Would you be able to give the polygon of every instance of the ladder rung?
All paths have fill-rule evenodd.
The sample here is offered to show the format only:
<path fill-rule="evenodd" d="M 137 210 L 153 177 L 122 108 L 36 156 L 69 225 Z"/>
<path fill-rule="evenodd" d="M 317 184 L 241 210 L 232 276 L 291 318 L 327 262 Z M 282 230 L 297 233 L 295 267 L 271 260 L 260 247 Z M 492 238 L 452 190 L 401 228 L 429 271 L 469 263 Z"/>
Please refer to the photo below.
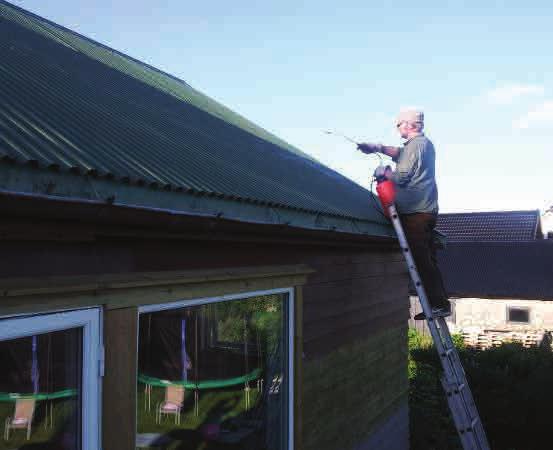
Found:
<path fill-rule="evenodd" d="M 458 384 L 454 381 L 455 382 L 448 382 L 447 385 L 452 387 L 448 389 L 446 391 L 447 396 L 448 395 L 458 395 L 467 387 L 465 383 Z"/>
<path fill-rule="evenodd" d="M 473 432 L 475 428 L 475 426 L 479 421 L 478 417 L 477 417 L 473 419 L 472 419 L 470 427 L 462 428 L 459 430 L 461 433 L 468 432 Z"/>

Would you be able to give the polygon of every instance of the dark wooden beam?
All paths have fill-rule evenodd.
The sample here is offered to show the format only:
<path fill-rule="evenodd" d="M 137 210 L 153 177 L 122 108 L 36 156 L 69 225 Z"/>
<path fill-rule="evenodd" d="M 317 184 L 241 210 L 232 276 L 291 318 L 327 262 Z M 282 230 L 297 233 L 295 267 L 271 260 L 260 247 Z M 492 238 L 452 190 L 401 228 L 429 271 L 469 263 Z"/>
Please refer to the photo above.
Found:
<path fill-rule="evenodd" d="M 102 433 L 104 450 L 135 450 L 136 430 L 136 404 L 138 311 L 136 307 L 104 311 L 104 345 L 106 350 L 105 359 L 105 375 L 103 379 Z"/>

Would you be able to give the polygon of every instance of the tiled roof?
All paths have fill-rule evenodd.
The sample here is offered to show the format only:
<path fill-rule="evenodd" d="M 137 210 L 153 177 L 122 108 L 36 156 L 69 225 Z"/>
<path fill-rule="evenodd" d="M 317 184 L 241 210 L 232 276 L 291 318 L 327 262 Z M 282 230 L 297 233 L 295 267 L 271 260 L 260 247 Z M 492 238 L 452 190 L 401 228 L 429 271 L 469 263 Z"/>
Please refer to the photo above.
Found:
<path fill-rule="evenodd" d="M 527 211 L 505 211 L 483 212 L 439 214 L 436 229 L 447 236 L 447 242 L 498 241 L 529 241 L 542 238 L 539 210 L 531 210 Z"/>
<path fill-rule="evenodd" d="M 438 251 L 438 262 L 448 294 L 453 297 L 459 297 L 533 299 L 553 300 L 553 240 L 538 240 L 531 242 L 465 242 L 449 243 L 445 249 Z"/>
<path fill-rule="evenodd" d="M 225 205 L 224 216 L 233 218 L 240 207 L 240 218 L 246 220 L 253 207 L 296 212 L 313 217 L 314 222 L 325 222 L 324 217 L 339 218 L 351 222 L 348 231 L 380 235 L 393 235 L 393 231 L 375 208 L 368 191 L 189 86 L 183 81 L 10 4 L 0 0 L 0 188 L 27 191 L 14 183 L 23 177 L 14 177 L 13 168 L 24 166 L 79 177 L 83 180 L 106 180 L 111 183 L 109 197 L 124 198 L 130 187 L 135 188 L 131 203 L 138 204 L 149 195 L 144 189 L 157 190 L 159 200 L 146 206 L 161 208 L 165 197 L 195 196 L 192 207 L 199 210 L 209 203 L 216 212 Z M 58 195 L 73 197 L 77 189 L 59 176 L 55 181 L 30 183 L 34 189 L 47 184 Z M 302 226 L 300 222 L 291 225 Z"/>

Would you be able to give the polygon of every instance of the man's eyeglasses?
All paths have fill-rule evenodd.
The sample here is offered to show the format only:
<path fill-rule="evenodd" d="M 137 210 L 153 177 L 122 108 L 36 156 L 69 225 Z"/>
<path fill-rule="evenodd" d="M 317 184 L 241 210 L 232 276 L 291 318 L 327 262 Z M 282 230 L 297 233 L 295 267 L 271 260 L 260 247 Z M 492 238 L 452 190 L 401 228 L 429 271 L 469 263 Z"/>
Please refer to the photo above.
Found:
<path fill-rule="evenodd" d="M 398 128 L 404 123 L 403 120 L 402 122 L 398 122 L 396 126 Z"/>

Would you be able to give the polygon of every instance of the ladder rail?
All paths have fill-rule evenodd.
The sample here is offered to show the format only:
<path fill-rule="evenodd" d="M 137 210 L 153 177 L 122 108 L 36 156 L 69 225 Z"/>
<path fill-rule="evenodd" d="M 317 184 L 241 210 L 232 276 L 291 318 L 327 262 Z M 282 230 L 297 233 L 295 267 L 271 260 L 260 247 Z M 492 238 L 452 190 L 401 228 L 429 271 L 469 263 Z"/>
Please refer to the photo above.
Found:
<path fill-rule="evenodd" d="M 440 327 L 440 329 L 447 330 L 446 334 L 448 339 L 451 341 L 451 345 L 453 350 L 450 355 L 453 364 L 456 369 L 460 373 L 457 379 L 461 379 L 464 380 L 464 386 L 468 387 L 468 382 L 466 379 L 466 374 L 463 367 L 458 353 L 455 348 L 449 332 L 445 318 L 438 318 L 437 321 Z M 473 416 L 478 416 L 477 408 L 470 389 L 462 389 L 462 394 L 465 398 L 466 403 L 470 413 Z"/>
<path fill-rule="evenodd" d="M 443 317 L 437 318 L 433 317 L 429 302 L 401 224 L 395 205 L 391 204 L 388 208 L 389 215 L 397 235 L 410 275 L 414 285 L 433 340 L 444 372 L 441 382 L 445 392 L 450 410 L 462 445 L 464 450 L 490 450 L 484 428 L 479 415 L 459 356 L 452 339 L 446 322 Z"/>

